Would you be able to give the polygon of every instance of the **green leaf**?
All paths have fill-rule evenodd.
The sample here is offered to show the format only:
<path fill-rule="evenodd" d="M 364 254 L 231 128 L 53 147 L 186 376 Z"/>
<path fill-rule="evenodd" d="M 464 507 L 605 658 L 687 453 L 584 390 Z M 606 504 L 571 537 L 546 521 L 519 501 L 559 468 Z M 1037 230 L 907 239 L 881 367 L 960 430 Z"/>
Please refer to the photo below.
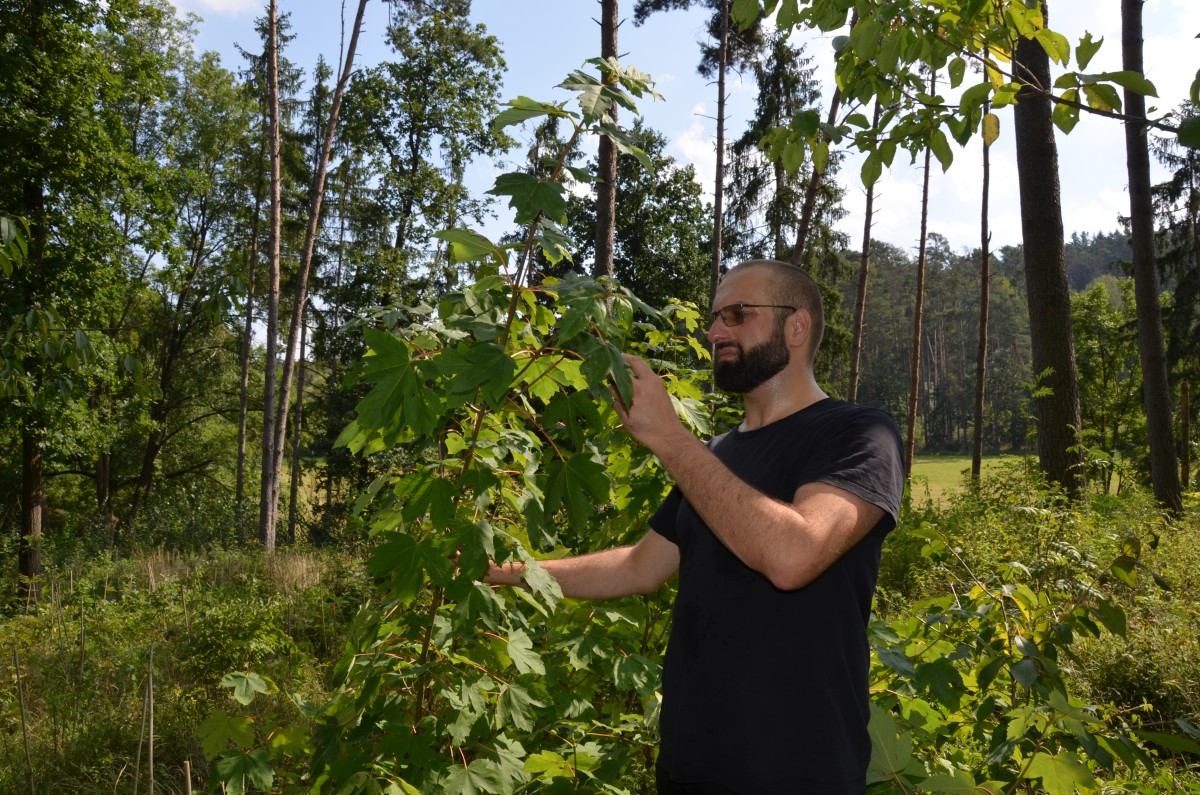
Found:
<path fill-rule="evenodd" d="M 1096 789 L 1096 781 L 1076 753 L 1065 752 L 1057 755 L 1042 753 L 1035 754 L 1029 765 L 1028 776 L 1041 779 L 1043 787 L 1049 795 L 1075 795 L 1077 788 L 1086 792 Z"/>
<path fill-rule="evenodd" d="M 471 396 L 478 390 L 493 409 L 499 407 L 511 386 L 516 370 L 516 363 L 501 346 L 494 343 L 477 343 L 442 352 L 435 360 L 440 371 L 453 377 L 447 385 L 447 391 L 452 395 Z"/>
<path fill-rule="evenodd" d="M 1151 81 L 1144 77 L 1141 73 L 1131 70 L 1101 73 L 1100 78 L 1110 80 L 1129 90 L 1144 96 L 1157 97 L 1157 90 Z"/>
<path fill-rule="evenodd" d="M 475 758 L 467 765 L 455 765 L 445 780 L 441 791 L 449 795 L 476 795 L 480 793 L 491 793 L 495 795 L 505 791 L 504 779 L 496 763 L 489 759 Z"/>
<path fill-rule="evenodd" d="M 973 776 L 965 771 L 958 771 L 952 775 L 946 774 L 935 775 L 922 782 L 920 786 L 922 791 L 944 795 L 974 795 L 977 791 Z"/>
<path fill-rule="evenodd" d="M 247 785 L 267 792 L 271 792 L 274 781 L 274 772 L 269 755 L 262 749 L 255 749 L 244 754 L 226 756 L 217 761 L 216 770 L 218 778 L 228 795 L 242 795 L 248 791 Z"/>
<path fill-rule="evenodd" d="M 1200 755 L 1200 743 L 1192 739 L 1176 735 L 1136 729 L 1131 732 L 1139 738 L 1171 751 L 1196 755 Z"/>
<path fill-rule="evenodd" d="M 1084 36 L 1080 41 L 1076 49 L 1076 54 L 1077 64 L 1080 70 L 1086 69 L 1092 58 L 1100 48 L 1104 41 L 1103 36 L 1098 40 L 1094 40 L 1090 32 L 1086 32 Z"/>
<path fill-rule="evenodd" d="M 420 591 L 424 584 L 426 572 L 436 582 L 443 584 L 448 580 L 453 568 L 452 564 L 443 552 L 428 541 L 419 541 L 408 534 L 395 532 L 389 534 L 388 540 L 375 550 L 368 562 L 368 571 L 377 578 L 386 579 L 393 596 L 404 603 L 411 601 Z"/>
<path fill-rule="evenodd" d="M 545 705 L 532 697 L 525 688 L 515 682 L 509 684 L 497 699 L 496 712 L 496 722 L 498 728 L 507 725 L 512 725 L 518 729 L 527 732 L 533 730 L 533 709 Z"/>
<path fill-rule="evenodd" d="M 868 187 L 872 185 L 878 180 L 882 173 L 882 165 L 878 151 L 871 151 L 864 160 L 861 170 L 861 178 L 864 185 Z"/>
<path fill-rule="evenodd" d="M 572 454 L 567 460 L 554 460 L 546 467 L 547 475 L 544 504 L 547 515 L 551 515 L 562 506 L 566 511 L 569 526 L 578 533 L 584 530 L 597 505 L 606 505 L 609 499 L 610 481 L 605 467 L 594 458 L 589 451 Z"/>
<path fill-rule="evenodd" d="M 1079 120 L 1079 108 L 1061 103 L 1055 103 L 1052 115 L 1053 123 L 1064 133 L 1069 134 Z M 1062 99 L 1073 102 L 1078 102 L 1078 89 L 1070 89 L 1063 92 Z"/>
<path fill-rule="evenodd" d="M 867 783 L 896 780 L 913 761 L 911 734 L 900 732 L 892 715 L 873 702 L 870 705 L 870 720 L 868 728 L 872 743 L 872 752 L 867 774 Z"/>
<path fill-rule="evenodd" d="M 650 695 L 659 687 L 661 680 L 661 668 L 658 664 L 639 654 L 619 655 L 613 661 L 613 681 L 618 690 L 632 689 L 644 697 Z"/>
<path fill-rule="evenodd" d="M 450 229 L 433 233 L 433 237 L 446 241 L 449 245 L 448 249 L 451 261 L 457 263 L 475 261 L 491 258 L 502 266 L 505 261 L 504 252 L 486 237 L 472 230 L 464 229 Z"/>
<path fill-rule="evenodd" d="M 953 154 L 948 141 L 941 129 L 935 129 L 930 133 L 929 145 L 934 155 L 938 160 L 944 171 L 948 169 L 953 161 Z"/>
<path fill-rule="evenodd" d="M 1061 65 L 1069 61 L 1071 48 L 1068 40 L 1061 34 L 1046 28 L 1041 28 L 1033 33 L 1034 39 L 1039 42 L 1052 61 Z"/>
<path fill-rule="evenodd" d="M 1200 149 L 1200 115 L 1186 120 L 1180 124 L 1178 132 L 1178 142 L 1183 146 L 1195 149 Z"/>
<path fill-rule="evenodd" d="M 1084 85 L 1083 90 L 1089 106 L 1101 112 L 1119 111 L 1122 106 L 1120 97 L 1114 86 L 1098 83 Z"/>
<path fill-rule="evenodd" d="M 574 773 L 569 763 L 558 754 L 551 751 L 543 750 L 531 755 L 525 760 L 524 771 L 535 775 L 542 780 L 550 780 L 556 778 L 574 779 Z"/>
<path fill-rule="evenodd" d="M 496 180 L 494 187 L 485 192 L 491 195 L 510 196 L 509 204 L 516 212 L 516 222 L 521 225 L 529 225 L 540 213 L 559 224 L 565 224 L 568 203 L 564 186 L 557 182 L 540 179 L 533 175 L 525 173 L 508 173 L 500 175 Z"/>
<path fill-rule="evenodd" d="M 493 129 L 499 131 L 506 127 L 544 116 L 567 117 L 573 115 L 556 105 L 539 102 L 524 96 L 508 102 L 509 109 L 501 112 L 493 122 Z"/>
<path fill-rule="evenodd" d="M 251 747 L 254 742 L 253 720 L 245 716 L 231 716 L 222 711 L 216 711 L 207 717 L 197 730 L 205 757 L 210 760 L 214 759 L 226 750 L 230 743 L 237 747 L 245 749 Z"/>
<path fill-rule="evenodd" d="M 957 88 L 961 83 L 964 77 L 966 69 L 966 61 L 961 57 L 956 57 L 949 62 L 948 69 L 950 80 L 950 84 L 951 88 Z"/>
<path fill-rule="evenodd" d="M 233 672 L 225 675 L 219 685 L 233 690 L 232 694 L 236 701 L 243 705 L 249 705 L 254 699 L 256 693 L 265 694 L 269 692 L 269 687 L 266 681 L 256 674 L 251 672 Z"/>
<path fill-rule="evenodd" d="M 1196 76 L 1189 89 L 1189 97 L 1191 102 L 1196 105 L 1200 105 L 1200 70 L 1197 70 Z"/>
<path fill-rule="evenodd" d="M 532 641 L 526 632 L 516 628 L 509 634 L 507 652 L 520 673 L 528 673 L 532 672 L 542 675 L 546 672 L 545 667 L 539 654 L 534 650 Z"/>

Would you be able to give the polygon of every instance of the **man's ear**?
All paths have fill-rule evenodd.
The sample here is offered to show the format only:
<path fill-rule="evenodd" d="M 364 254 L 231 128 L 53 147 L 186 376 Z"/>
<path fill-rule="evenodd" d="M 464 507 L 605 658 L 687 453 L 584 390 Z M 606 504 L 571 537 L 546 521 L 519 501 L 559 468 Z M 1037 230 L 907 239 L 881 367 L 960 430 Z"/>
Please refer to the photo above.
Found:
<path fill-rule="evenodd" d="M 799 308 L 787 319 L 787 341 L 790 346 L 806 348 L 810 341 L 812 325 L 812 318 L 807 309 Z"/>

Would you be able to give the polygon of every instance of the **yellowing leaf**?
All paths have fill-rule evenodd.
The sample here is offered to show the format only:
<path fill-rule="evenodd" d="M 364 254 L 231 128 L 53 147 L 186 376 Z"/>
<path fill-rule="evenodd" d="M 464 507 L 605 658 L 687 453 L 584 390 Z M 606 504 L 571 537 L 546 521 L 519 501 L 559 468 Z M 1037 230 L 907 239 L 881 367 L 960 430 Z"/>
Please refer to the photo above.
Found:
<path fill-rule="evenodd" d="M 998 116 L 993 113 L 988 113 L 983 117 L 982 130 L 985 145 L 990 147 L 998 138 L 1000 133 L 1000 121 Z"/>

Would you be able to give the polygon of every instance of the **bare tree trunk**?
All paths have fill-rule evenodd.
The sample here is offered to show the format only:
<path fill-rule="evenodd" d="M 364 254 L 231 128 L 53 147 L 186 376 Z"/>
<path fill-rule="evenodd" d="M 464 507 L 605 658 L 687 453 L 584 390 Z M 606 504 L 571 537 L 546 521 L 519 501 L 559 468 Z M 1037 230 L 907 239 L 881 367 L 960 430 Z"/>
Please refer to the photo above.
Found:
<path fill-rule="evenodd" d="M 988 345 L 988 325 L 990 305 L 990 241 L 991 235 L 989 225 L 990 173 L 990 143 L 985 138 L 982 151 L 983 165 L 981 211 L 980 302 L 975 390 L 971 477 L 974 484 L 980 484 L 983 443 L 986 368 Z M 989 110 L 985 103 L 985 117 Z"/>
<path fill-rule="evenodd" d="M 856 402 L 860 375 L 862 341 L 864 333 L 872 238 L 874 195 L 874 182 L 867 189 L 861 258 L 854 317 L 848 401 Z M 882 110 L 881 102 L 876 101 L 873 116 L 873 125 L 878 126 Z"/>
<path fill-rule="evenodd" d="M 906 477 L 911 476 L 912 462 L 915 451 L 916 428 L 920 390 L 922 335 L 924 304 L 924 288 L 926 264 L 926 253 L 930 174 L 932 150 L 928 145 L 925 150 L 917 275 L 915 300 L 911 368 L 911 377 L 905 462 L 906 470 Z M 930 95 L 935 95 L 936 79 L 936 71 L 930 75 Z"/>
<path fill-rule="evenodd" d="M 300 341 L 299 368 L 297 383 L 296 412 L 293 424 L 292 457 L 290 479 L 288 527 L 287 539 L 289 545 L 295 545 L 298 511 L 299 483 L 301 464 L 301 443 L 303 428 L 303 405 L 306 375 L 305 358 L 307 327 L 302 320 Z"/>
<path fill-rule="evenodd" d="M 727 70 L 730 8 L 729 0 L 721 0 L 720 51 L 718 70 L 718 103 L 716 139 L 716 163 L 714 187 L 714 205 L 713 234 L 710 279 L 709 301 L 710 306 L 714 300 L 720 276 L 720 268 L 722 259 L 724 159 L 725 149 L 726 74 Z"/>
<path fill-rule="evenodd" d="M 1188 381 L 1184 379 L 1180 385 L 1181 446 L 1180 457 L 1180 474 L 1181 486 L 1185 489 L 1189 487 L 1191 478 L 1190 473 L 1190 437 L 1191 433 L 1190 418 L 1190 390 Z"/>
<path fill-rule="evenodd" d="M 1023 251 L 1029 309 L 1033 370 L 1041 389 L 1034 402 L 1038 419 L 1037 441 L 1040 466 L 1050 481 L 1061 485 L 1071 498 L 1079 497 L 1082 487 L 1082 455 L 1077 445 L 1077 432 L 1081 423 L 1078 377 L 1075 360 L 1069 286 L 1067 282 L 1057 152 L 1050 102 L 1045 92 L 1051 87 L 1049 59 L 1041 44 L 1034 40 L 1022 38 L 1015 49 L 1013 68 L 1018 82 L 1024 83 L 1013 111 L 1022 222 Z"/>
<path fill-rule="evenodd" d="M 1155 497 L 1162 506 L 1177 514 L 1182 512 L 1182 497 L 1175 454 L 1168 380 L 1159 297 L 1159 282 L 1155 259 L 1149 149 L 1144 130 L 1145 97 L 1141 94 L 1125 88 L 1125 136 L 1129 185 L 1131 242 L 1139 352 L 1143 371 L 1143 396 L 1149 442 L 1151 478 Z M 1142 0 L 1121 0 L 1123 69 L 1141 73 L 1143 69 Z"/>
<path fill-rule="evenodd" d="M 235 536 L 238 543 L 243 542 L 243 526 L 245 514 L 245 478 L 249 398 L 249 364 L 253 341 L 253 308 L 255 297 L 256 284 L 258 233 L 258 204 L 257 200 L 248 271 L 248 291 L 240 357 L 239 402 L 235 504 Z"/>
<path fill-rule="evenodd" d="M 822 174 L 814 167 L 809 182 L 802 207 L 800 224 L 797 233 L 797 239 L 792 251 L 791 263 L 802 267 L 813 216 L 815 212 L 815 205 L 821 182 Z M 841 98 L 840 88 L 836 86 L 831 99 L 826 122 L 831 126 L 835 123 L 840 106 Z M 858 13 L 856 9 L 852 12 L 849 25 L 851 30 L 858 22 Z M 875 112 L 877 120 L 880 112 L 878 105 Z"/>
<path fill-rule="evenodd" d="M 267 498 L 270 503 L 270 535 L 273 541 L 280 488 L 289 400 L 295 367 L 296 344 L 308 295 L 308 283 L 311 272 L 316 239 L 320 223 L 321 207 L 325 188 L 327 167 L 337 126 L 341 103 L 350 78 L 367 0 L 359 0 L 356 15 L 341 74 L 333 97 L 321 152 L 317 165 L 310 197 L 308 222 L 300 261 L 278 398 L 278 418 L 274 425 L 274 439 L 270 446 L 273 458 L 270 470 L 271 477 L 270 490 Z"/>
<path fill-rule="evenodd" d="M 19 572 L 22 577 L 19 589 L 21 599 L 27 602 L 37 602 L 39 594 L 39 578 L 41 573 L 40 554 L 44 499 L 42 451 L 32 429 L 27 427 L 22 429 L 22 488 L 21 493 L 22 529 L 19 553 Z"/>
<path fill-rule="evenodd" d="M 276 458 L 275 449 L 276 414 L 275 410 L 278 322 L 280 286 L 281 185 L 277 1 L 270 0 L 268 26 L 267 81 L 269 107 L 270 189 L 268 264 L 269 279 L 266 297 L 266 346 L 263 409 L 262 472 L 260 489 L 259 542 L 268 550 L 274 550 L 277 501 L 275 496 L 278 477 L 275 467 Z"/>
<path fill-rule="evenodd" d="M 595 260 L 593 266 L 593 277 L 612 277 L 615 240 L 615 231 L 617 163 L 618 153 L 611 139 L 601 135 L 599 142 L 597 196 L 597 210 L 595 240 Z M 601 0 L 601 56 L 606 59 L 618 57 L 618 29 L 619 23 L 618 0 Z M 617 104 L 612 102 L 609 111 L 615 125 L 617 119 Z M 615 83 L 615 74 L 608 82 Z"/>

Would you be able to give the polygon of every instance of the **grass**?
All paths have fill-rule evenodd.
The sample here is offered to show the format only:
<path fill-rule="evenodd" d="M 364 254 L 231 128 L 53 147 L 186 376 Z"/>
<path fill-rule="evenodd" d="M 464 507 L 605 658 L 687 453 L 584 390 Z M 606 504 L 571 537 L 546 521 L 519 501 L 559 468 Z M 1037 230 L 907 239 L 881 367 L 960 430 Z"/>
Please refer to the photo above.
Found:
<path fill-rule="evenodd" d="M 971 457 L 967 455 L 935 455 L 919 454 L 914 456 L 912 472 L 912 491 L 915 502 L 923 502 L 927 499 L 940 506 L 945 505 L 945 498 L 949 493 L 962 492 L 971 468 Z M 988 470 L 1006 460 L 1011 460 L 1013 456 L 985 456 L 982 462 L 983 476 L 987 476 Z"/>

